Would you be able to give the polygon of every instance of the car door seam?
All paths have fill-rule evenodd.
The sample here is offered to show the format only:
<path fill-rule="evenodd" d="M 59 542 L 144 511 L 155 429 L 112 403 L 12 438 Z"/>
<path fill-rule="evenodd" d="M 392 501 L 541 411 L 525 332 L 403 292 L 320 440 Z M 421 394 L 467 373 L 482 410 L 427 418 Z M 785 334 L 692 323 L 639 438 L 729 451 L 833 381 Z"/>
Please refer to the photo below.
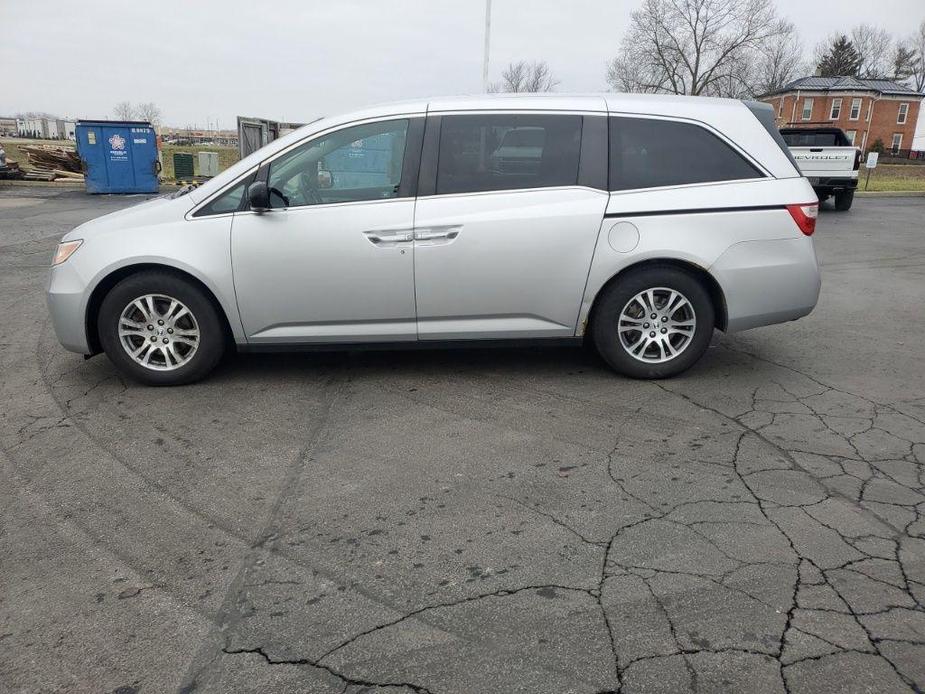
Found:
<path fill-rule="evenodd" d="M 245 344 L 249 343 L 247 331 L 243 322 L 243 317 L 238 300 L 238 292 L 236 284 L 236 277 L 234 261 L 234 243 L 233 239 L 235 219 L 237 215 L 234 212 L 231 216 L 231 224 L 229 230 L 229 258 L 231 270 L 232 287 L 234 295 L 235 306 L 238 316 L 238 320 L 241 326 L 241 329 Z"/>

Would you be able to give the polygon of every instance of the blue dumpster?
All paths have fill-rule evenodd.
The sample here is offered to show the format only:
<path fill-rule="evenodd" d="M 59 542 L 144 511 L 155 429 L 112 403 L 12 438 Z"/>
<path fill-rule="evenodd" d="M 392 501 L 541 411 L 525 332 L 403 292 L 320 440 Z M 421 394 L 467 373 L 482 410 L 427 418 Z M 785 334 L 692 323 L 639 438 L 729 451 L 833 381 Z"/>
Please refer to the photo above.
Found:
<path fill-rule="evenodd" d="M 159 191 L 157 147 L 155 133 L 149 122 L 129 121 L 111 121 L 81 120 L 76 123 L 77 150 L 85 171 L 86 188 L 89 193 L 155 193 Z"/>

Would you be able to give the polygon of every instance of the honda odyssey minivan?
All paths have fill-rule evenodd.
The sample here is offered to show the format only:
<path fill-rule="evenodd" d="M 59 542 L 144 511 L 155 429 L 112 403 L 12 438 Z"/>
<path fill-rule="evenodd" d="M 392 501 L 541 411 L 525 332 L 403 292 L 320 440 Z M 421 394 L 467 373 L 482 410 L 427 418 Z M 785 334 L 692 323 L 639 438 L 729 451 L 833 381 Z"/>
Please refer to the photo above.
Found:
<path fill-rule="evenodd" d="M 704 354 L 714 329 L 734 331 L 797 319 L 813 310 L 821 286 L 812 237 L 819 203 L 776 130 L 770 105 L 735 100 L 645 95 L 572 96 L 544 94 L 445 98 L 389 105 L 314 122 L 269 144 L 198 188 L 182 190 L 88 222 L 68 233 L 56 249 L 46 298 L 56 333 L 64 348 L 90 356 L 102 351 L 128 376 L 152 385 L 188 383 L 208 375 L 227 349 L 262 350 L 361 345 L 455 345 L 589 339 L 614 370 L 635 378 L 665 378 L 687 369 Z"/>

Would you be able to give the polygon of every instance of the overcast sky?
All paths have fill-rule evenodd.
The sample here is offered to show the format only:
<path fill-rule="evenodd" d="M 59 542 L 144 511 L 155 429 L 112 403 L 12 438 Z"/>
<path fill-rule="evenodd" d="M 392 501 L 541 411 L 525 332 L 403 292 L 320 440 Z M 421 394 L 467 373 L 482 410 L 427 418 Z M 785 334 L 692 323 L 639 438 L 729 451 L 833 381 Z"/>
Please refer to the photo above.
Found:
<path fill-rule="evenodd" d="M 181 126 L 218 121 L 223 128 L 233 127 L 237 114 L 301 121 L 377 102 L 432 95 L 480 92 L 484 14 L 484 0 L 269 0 L 265 1 L 159 0 L 150 3 L 121 0 L 0 0 L 0 115 L 41 110 L 76 117 L 111 117 L 113 105 L 123 100 L 157 102 L 167 124 Z M 495 80 L 509 60 L 546 59 L 560 82 L 558 91 L 598 91 L 606 89 L 605 69 L 639 0 L 492 0 L 491 77 Z M 862 21 L 878 24 L 895 34 L 906 34 L 925 17 L 925 0 L 776 0 L 779 13 L 795 22 L 807 51 L 824 36 Z"/>

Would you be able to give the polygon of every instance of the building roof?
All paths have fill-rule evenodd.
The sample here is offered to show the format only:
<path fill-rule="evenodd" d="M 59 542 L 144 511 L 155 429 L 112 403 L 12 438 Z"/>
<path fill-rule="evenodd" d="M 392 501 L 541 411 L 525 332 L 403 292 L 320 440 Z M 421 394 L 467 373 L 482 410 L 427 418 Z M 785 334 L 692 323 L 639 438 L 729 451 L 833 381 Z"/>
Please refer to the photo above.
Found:
<path fill-rule="evenodd" d="M 797 79 L 779 89 L 768 92 L 765 96 L 800 90 L 813 91 L 872 91 L 887 94 L 918 96 L 925 96 L 910 87 L 888 79 L 863 79 L 850 76 L 830 77 L 809 76 Z"/>

